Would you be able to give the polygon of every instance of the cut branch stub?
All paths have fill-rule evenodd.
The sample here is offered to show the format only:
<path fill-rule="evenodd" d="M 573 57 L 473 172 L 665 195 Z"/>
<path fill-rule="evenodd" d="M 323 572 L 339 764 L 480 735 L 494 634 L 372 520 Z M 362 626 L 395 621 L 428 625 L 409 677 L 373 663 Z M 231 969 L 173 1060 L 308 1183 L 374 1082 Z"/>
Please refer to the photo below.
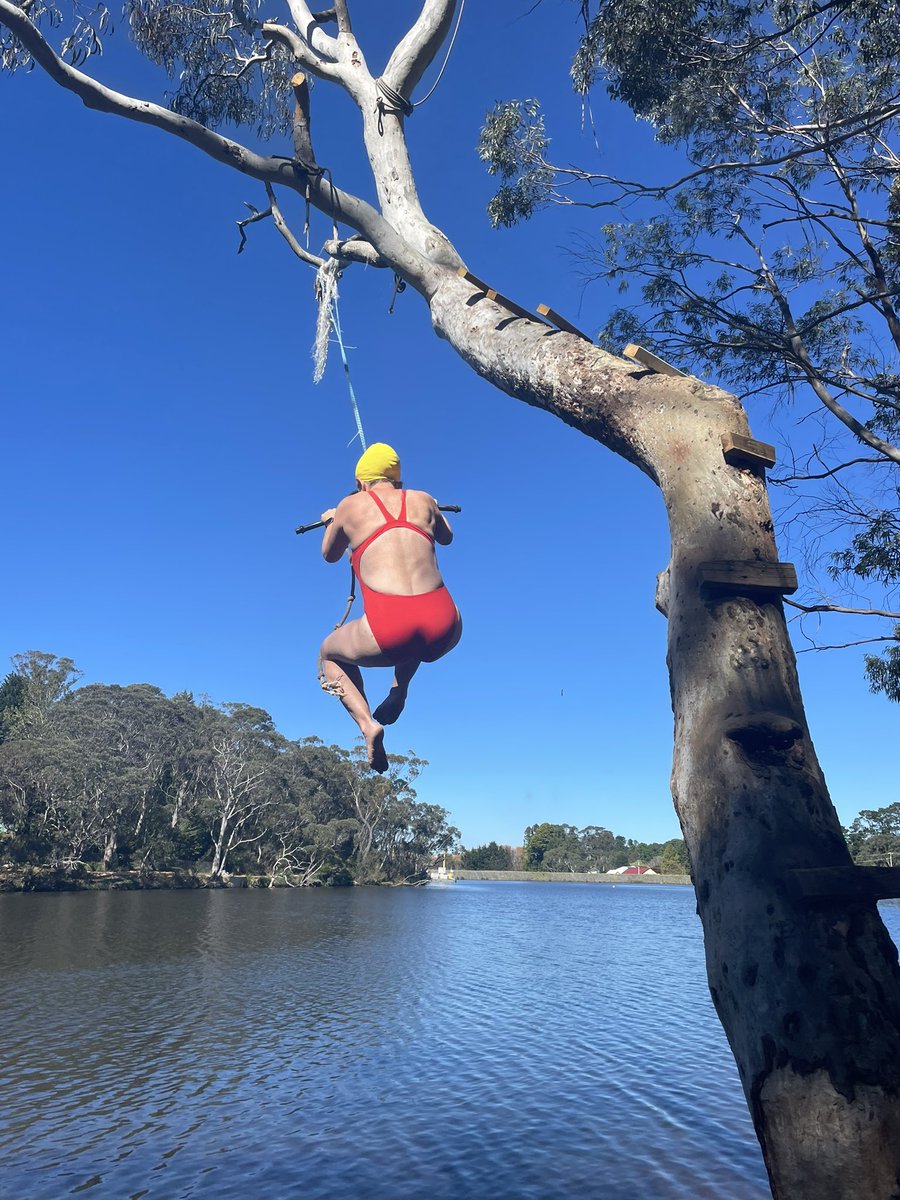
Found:
<path fill-rule="evenodd" d="M 775 465 L 776 459 L 775 448 L 769 444 L 738 434 L 729 433 L 722 435 L 723 456 L 729 465 L 764 470 Z"/>
<path fill-rule="evenodd" d="M 729 594 L 740 594 L 756 596 L 791 594 L 798 589 L 796 569 L 792 563 L 756 561 L 719 561 L 700 564 L 696 570 L 701 593 L 705 598 L 720 599 Z"/>
<path fill-rule="evenodd" d="M 298 72 L 291 78 L 291 85 L 294 93 L 295 103 L 293 121 L 293 142 L 295 159 L 311 167 L 315 165 L 315 155 L 312 147 L 310 117 L 310 92 L 306 73 Z"/>

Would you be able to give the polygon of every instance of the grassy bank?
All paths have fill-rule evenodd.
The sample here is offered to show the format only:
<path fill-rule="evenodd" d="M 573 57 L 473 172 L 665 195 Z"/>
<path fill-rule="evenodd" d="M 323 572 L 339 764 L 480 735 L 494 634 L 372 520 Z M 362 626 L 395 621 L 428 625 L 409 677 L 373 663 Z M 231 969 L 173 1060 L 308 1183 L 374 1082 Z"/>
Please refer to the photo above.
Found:
<path fill-rule="evenodd" d="M 619 886 L 671 884 L 689 886 L 691 882 L 690 876 L 677 874 L 637 875 L 630 876 L 590 873 L 472 870 L 460 869 L 455 871 L 455 875 L 462 880 L 517 881 L 528 882 L 578 882 Z"/>

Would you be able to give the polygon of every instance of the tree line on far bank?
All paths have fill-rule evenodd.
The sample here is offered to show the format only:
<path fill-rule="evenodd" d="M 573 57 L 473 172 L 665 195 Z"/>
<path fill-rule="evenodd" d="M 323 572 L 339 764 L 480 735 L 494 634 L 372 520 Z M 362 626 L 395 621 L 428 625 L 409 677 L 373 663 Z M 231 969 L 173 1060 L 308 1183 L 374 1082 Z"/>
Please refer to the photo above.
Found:
<path fill-rule="evenodd" d="M 414 757 L 392 756 L 385 776 L 373 776 L 360 753 L 324 744 L 317 738 L 291 740 L 280 733 L 265 710 L 242 703 L 215 705 L 182 692 L 170 698 L 153 685 L 75 685 L 81 675 L 70 659 L 33 651 L 13 657 L 14 669 L 0 686 L 0 861 L 9 866 L 46 866 L 65 869 L 197 870 L 215 879 L 229 873 L 244 873 L 292 884 L 405 881 L 420 875 L 435 856 L 452 848 L 460 838 L 443 808 L 419 801 L 413 784 L 426 763 Z"/>
<path fill-rule="evenodd" d="M 459 864 L 464 870 L 539 871 L 574 873 L 606 872 L 625 865 L 645 865 L 663 874 L 691 874 L 691 866 L 684 839 L 676 838 L 664 842 L 646 843 L 614 834 L 603 827 L 592 825 L 580 830 L 571 825 L 545 823 L 529 826 L 525 831 L 523 847 L 499 846 L 495 841 L 460 852 Z M 900 801 L 879 809 L 863 810 L 843 832 L 854 860 L 859 865 L 900 866 Z"/>
<path fill-rule="evenodd" d="M 515 848 L 494 842 L 462 851 L 459 864 L 463 869 L 480 870 L 515 870 L 572 873 L 603 873 L 618 867 L 639 864 L 665 874 L 690 874 L 690 864 L 684 840 L 677 838 L 662 842 L 647 843 L 617 835 L 600 826 L 593 825 L 580 829 L 568 824 L 554 824 L 545 822 L 526 827 L 523 847 Z"/>

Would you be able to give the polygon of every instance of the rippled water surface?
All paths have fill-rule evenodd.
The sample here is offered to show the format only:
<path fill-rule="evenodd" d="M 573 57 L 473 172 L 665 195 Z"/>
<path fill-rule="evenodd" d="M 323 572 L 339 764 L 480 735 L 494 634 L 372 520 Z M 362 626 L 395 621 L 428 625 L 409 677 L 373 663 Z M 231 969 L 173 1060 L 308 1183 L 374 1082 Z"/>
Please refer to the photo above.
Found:
<path fill-rule="evenodd" d="M 770 1194 L 734 1067 L 706 991 L 700 929 L 689 888 L 476 882 L 418 889 L 375 889 L 112 893 L 0 896 L 0 1054 L 4 1063 L 0 1119 L 0 1195 L 9 1200 L 132 1198 L 332 1197 L 527 1200 L 605 1196 L 615 1189 L 639 1190 L 660 1200 L 762 1200 Z"/>

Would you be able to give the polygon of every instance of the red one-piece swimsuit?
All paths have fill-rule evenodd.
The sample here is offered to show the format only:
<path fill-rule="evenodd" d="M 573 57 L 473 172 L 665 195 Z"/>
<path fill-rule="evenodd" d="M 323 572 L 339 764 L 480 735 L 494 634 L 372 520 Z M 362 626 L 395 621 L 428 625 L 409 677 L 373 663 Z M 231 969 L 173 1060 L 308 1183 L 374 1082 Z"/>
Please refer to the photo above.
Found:
<path fill-rule="evenodd" d="M 399 595 L 380 592 L 368 587 L 361 577 L 360 568 L 361 559 L 372 542 L 389 530 L 401 528 L 414 531 L 434 544 L 433 537 L 406 518 L 406 491 L 401 491 L 401 502 L 398 516 L 394 518 L 373 490 L 369 494 L 383 515 L 386 521 L 351 552 L 351 563 L 362 593 L 364 610 L 374 637 L 382 653 L 396 664 L 414 659 L 425 662 L 435 661 L 446 651 L 456 632 L 458 617 L 457 610 L 448 590 L 443 584 L 430 592 L 413 595 Z"/>

